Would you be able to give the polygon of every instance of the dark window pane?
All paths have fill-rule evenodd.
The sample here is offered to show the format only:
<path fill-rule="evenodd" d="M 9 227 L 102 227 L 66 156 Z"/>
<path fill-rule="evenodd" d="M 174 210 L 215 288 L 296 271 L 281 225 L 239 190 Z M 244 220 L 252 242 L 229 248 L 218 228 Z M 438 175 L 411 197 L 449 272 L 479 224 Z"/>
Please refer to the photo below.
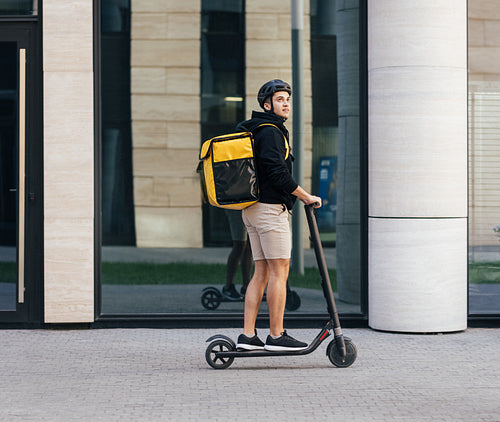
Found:
<path fill-rule="evenodd" d="M 17 133 L 18 118 L 17 113 L 17 77 L 18 63 L 17 46 L 15 42 L 0 42 L 0 246 L 2 258 L 0 264 L 0 311 L 16 310 L 16 283 L 17 279 L 16 246 L 17 225 L 16 210 L 16 191 L 18 182 Z"/>
<path fill-rule="evenodd" d="M 102 233 L 103 245 L 135 245 L 135 231 L 132 176 L 132 157 L 130 83 L 130 0 L 103 0 L 101 4 L 102 12 L 101 58 L 102 116 Z"/>
<path fill-rule="evenodd" d="M 37 15 L 38 5 L 38 0 L 1 0 L 0 5 L 0 15 Z"/>
<path fill-rule="evenodd" d="M 0 42 L 0 49 L 0 199 L 0 246 L 16 246 L 16 198 L 17 178 L 17 59 L 17 45 L 13 42 Z"/>

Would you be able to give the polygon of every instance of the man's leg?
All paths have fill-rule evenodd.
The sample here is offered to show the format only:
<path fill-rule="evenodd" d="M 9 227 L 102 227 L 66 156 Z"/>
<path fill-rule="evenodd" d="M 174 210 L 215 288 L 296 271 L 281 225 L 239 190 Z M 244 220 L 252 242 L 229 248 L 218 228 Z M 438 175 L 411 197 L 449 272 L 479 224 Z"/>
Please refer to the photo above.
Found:
<path fill-rule="evenodd" d="M 244 328 L 243 333 L 247 336 L 253 336 L 255 332 L 255 323 L 265 289 L 269 279 L 269 268 L 266 260 L 255 260 L 255 269 L 254 274 L 247 288 L 245 296 L 244 323 Z"/>
<path fill-rule="evenodd" d="M 267 291 L 267 302 L 269 310 L 270 320 L 270 334 L 273 336 L 279 336 L 284 331 L 283 320 L 286 302 L 286 286 L 289 270 L 290 259 L 271 259 L 267 261 L 269 269 L 269 279 Z"/>
<path fill-rule="evenodd" d="M 283 320 L 286 301 L 286 284 L 288 275 L 290 259 L 274 259 L 267 261 L 270 269 L 270 275 L 267 290 L 267 300 L 269 309 L 270 321 L 270 336 L 267 337 L 264 349 L 270 351 L 303 350 L 307 348 L 307 343 L 301 342 L 286 334 L 283 325 Z"/>

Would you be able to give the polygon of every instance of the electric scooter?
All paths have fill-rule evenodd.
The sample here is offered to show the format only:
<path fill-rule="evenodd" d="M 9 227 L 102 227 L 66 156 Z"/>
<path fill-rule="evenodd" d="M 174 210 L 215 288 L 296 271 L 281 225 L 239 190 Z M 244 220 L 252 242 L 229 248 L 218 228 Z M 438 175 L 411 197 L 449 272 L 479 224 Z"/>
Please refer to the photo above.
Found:
<path fill-rule="evenodd" d="M 201 297 L 201 303 L 204 308 L 208 310 L 213 310 L 217 309 L 222 302 L 244 302 L 244 296 L 238 299 L 232 299 L 225 296 L 220 290 L 215 287 L 210 286 L 203 289 Z M 296 291 L 290 289 L 290 288 L 287 282 L 287 289 L 286 304 L 285 306 L 288 311 L 292 311 L 296 310 L 300 307 L 301 301 L 300 297 Z M 266 301 L 266 296 L 264 293 L 263 301 Z"/>
<path fill-rule="evenodd" d="M 312 241 L 318 266 L 322 280 L 322 287 L 330 319 L 326 323 L 320 332 L 305 349 L 297 351 L 272 351 L 262 350 L 240 351 L 236 350 L 236 344 L 232 339 L 224 335 L 217 334 L 206 340 L 210 343 L 206 349 L 205 356 L 207 362 L 213 369 L 226 369 L 232 364 L 235 358 L 259 357 L 301 355 L 306 355 L 315 351 L 324 340 L 331 335 L 332 330 L 334 338 L 327 347 L 326 353 L 330 361 L 334 366 L 343 368 L 351 366 L 357 358 L 357 348 L 349 337 L 344 337 L 341 329 L 332 289 L 315 216 L 312 205 L 306 205 L 305 210 Z"/>

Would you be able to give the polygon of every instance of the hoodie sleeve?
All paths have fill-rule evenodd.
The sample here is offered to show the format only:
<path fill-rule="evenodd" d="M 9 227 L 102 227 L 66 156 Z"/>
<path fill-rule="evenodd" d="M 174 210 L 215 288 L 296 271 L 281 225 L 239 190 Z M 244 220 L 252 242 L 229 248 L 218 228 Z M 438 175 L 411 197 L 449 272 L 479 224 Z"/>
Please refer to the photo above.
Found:
<path fill-rule="evenodd" d="M 293 177 L 285 160 L 286 150 L 285 139 L 283 134 L 275 128 L 270 127 L 262 129 L 262 136 L 257 146 L 257 155 L 262 169 L 264 173 L 263 177 L 266 177 L 270 184 L 277 189 L 281 189 L 290 195 L 298 186 Z"/>

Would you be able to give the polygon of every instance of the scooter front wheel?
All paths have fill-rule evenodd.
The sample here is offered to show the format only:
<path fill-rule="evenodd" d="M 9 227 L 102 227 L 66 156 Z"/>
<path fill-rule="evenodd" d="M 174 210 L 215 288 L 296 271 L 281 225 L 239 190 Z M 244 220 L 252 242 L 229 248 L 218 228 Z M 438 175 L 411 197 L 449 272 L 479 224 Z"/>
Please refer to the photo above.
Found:
<path fill-rule="evenodd" d="M 229 367 L 234 361 L 234 357 L 223 357 L 216 355 L 221 352 L 233 351 L 234 349 L 232 344 L 226 340 L 221 339 L 217 339 L 210 343 L 206 350 L 205 357 L 207 362 L 212 368 L 217 369 L 225 369 Z"/>
<path fill-rule="evenodd" d="M 329 359 L 333 365 L 337 367 L 344 368 L 348 367 L 352 365 L 356 359 L 357 355 L 357 351 L 356 347 L 350 338 L 344 337 L 344 341 L 346 350 L 346 356 L 342 357 L 336 343 L 336 340 L 332 340 L 329 344 L 327 348 L 327 354 Z"/>

